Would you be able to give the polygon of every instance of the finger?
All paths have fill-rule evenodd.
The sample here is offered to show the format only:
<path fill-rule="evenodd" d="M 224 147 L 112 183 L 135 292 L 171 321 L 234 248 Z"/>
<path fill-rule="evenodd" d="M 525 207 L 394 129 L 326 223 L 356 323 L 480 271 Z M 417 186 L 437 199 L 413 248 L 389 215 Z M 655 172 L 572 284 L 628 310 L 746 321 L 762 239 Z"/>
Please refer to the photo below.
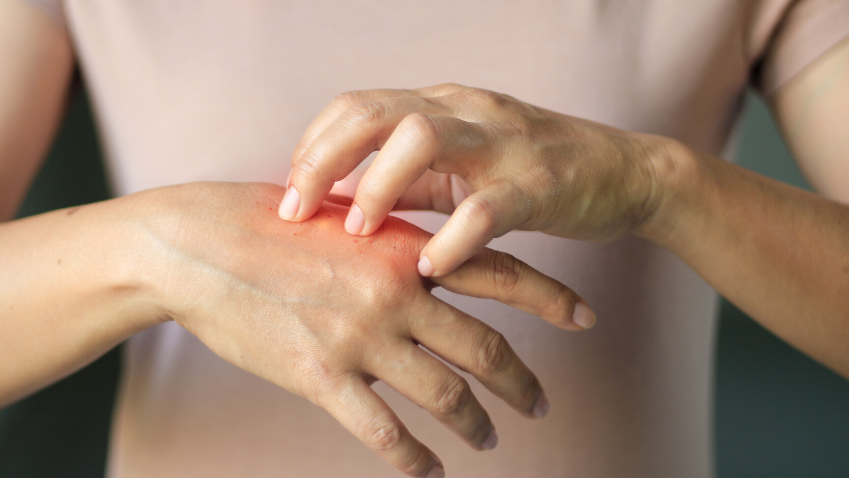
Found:
<path fill-rule="evenodd" d="M 349 377 L 332 397 L 321 401 L 322 406 L 351 433 L 393 466 L 407 475 L 417 477 L 445 477 L 444 468 L 438 457 L 412 435 L 384 400 L 359 377 Z"/>
<path fill-rule="evenodd" d="M 400 198 L 430 169 L 436 172 L 469 175 L 472 169 L 483 167 L 484 158 L 490 157 L 488 135 L 477 125 L 452 117 L 431 115 L 423 113 L 414 113 L 407 116 L 400 122 L 360 181 L 356 192 L 352 209 L 346 222 L 346 230 L 352 234 L 365 236 L 374 233 Z"/>
<path fill-rule="evenodd" d="M 522 414 L 531 417 L 540 417 L 545 414 L 548 404 L 539 381 L 512 349 L 502 334 L 480 321 L 432 296 L 431 306 L 427 309 L 426 319 L 411 319 L 411 332 L 414 339 L 442 358 L 474 376 L 488 389 Z"/>
<path fill-rule="evenodd" d="M 409 114 L 419 111 L 431 114 L 450 114 L 450 110 L 434 99 L 414 97 L 397 97 L 363 103 L 344 112 L 334 123 L 324 130 L 293 165 L 287 192 L 281 204 L 280 216 L 285 220 L 303 221 L 313 215 L 332 187 L 334 182 L 345 177 L 370 154 L 381 147 L 402 119 Z"/>
<path fill-rule="evenodd" d="M 509 254 L 485 248 L 449 274 L 432 278 L 433 282 L 455 293 L 482 298 L 491 298 L 516 308 L 540 317 L 558 327 L 569 331 L 580 331 L 591 327 L 595 322 L 595 314 L 583 299 L 571 289 L 554 279 L 543 274 L 527 264 Z"/>
<path fill-rule="evenodd" d="M 498 237 L 524 224 L 531 216 L 530 202 L 516 186 L 506 180 L 493 183 L 469 196 L 460 203 L 447 222 L 431 239 L 421 251 L 418 267 L 420 275 L 434 277 L 449 273 L 480 250 L 495 237 Z"/>
<path fill-rule="evenodd" d="M 347 207 L 351 206 L 353 202 L 353 198 L 341 195 L 329 194 L 326 199 L 326 201 L 335 204 Z"/>
<path fill-rule="evenodd" d="M 394 97 L 409 96 L 435 97 L 452 94 L 467 88 L 461 85 L 453 84 L 441 84 L 412 90 L 400 89 L 382 89 L 355 91 L 350 91 L 339 95 L 330 102 L 311 123 L 295 147 L 292 158 L 294 162 L 304 153 L 313 141 L 345 111 L 364 102 Z"/>
<path fill-rule="evenodd" d="M 380 377 L 393 388 L 413 402 L 425 409 L 474 448 L 479 449 L 493 449 L 498 441 L 490 418 L 477 399 L 466 381 L 443 363 L 407 340 L 391 361 L 383 361 L 366 366 L 370 374 Z"/>
<path fill-rule="evenodd" d="M 395 204 L 392 210 L 429 210 L 449 214 L 455 210 L 452 194 L 452 175 L 428 170 L 405 191 Z"/>
<path fill-rule="evenodd" d="M 351 91 L 343 93 L 334 98 L 314 119 L 305 131 L 294 149 L 292 159 L 294 163 L 321 133 L 349 109 L 364 102 L 387 98 L 403 96 L 420 96 L 417 92 L 411 90 L 395 89 L 374 89 L 376 90 Z"/>

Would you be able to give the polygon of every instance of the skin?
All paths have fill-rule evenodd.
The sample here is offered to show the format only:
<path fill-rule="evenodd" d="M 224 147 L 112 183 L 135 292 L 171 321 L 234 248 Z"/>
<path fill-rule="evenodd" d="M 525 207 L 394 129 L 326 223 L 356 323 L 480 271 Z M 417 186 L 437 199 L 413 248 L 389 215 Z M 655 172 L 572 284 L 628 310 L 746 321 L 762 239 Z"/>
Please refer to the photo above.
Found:
<path fill-rule="evenodd" d="M 313 219 L 297 224 L 280 221 L 276 215 L 284 188 L 269 184 L 197 183 L 163 188 L 10 222 L 61 118 L 73 62 L 70 43 L 59 27 L 32 8 L 14 0 L 0 0 L 0 43 L 8 46 L 0 55 L 0 88 L 0 213 L 0 331 L 0 405 L 9 403 L 82 367 L 118 343 L 147 328 L 171 319 L 193 333 L 222 358 L 321 406 L 366 445 L 407 475 L 437 477 L 445 473 L 439 458 L 411 434 L 369 385 L 381 379 L 430 413 L 475 449 L 491 449 L 497 442 L 494 426 L 465 380 L 427 351 L 468 372 L 521 414 L 531 418 L 545 416 L 549 405 L 538 380 L 497 331 L 434 297 L 430 292 L 436 285 L 466 295 L 499 300 L 570 331 L 583 329 L 570 320 L 581 299 L 570 289 L 506 254 L 485 249 L 449 275 L 425 279 L 416 272 L 416 259 L 432 235 L 404 221 L 391 217 L 367 239 L 352 238 L 342 229 L 347 208 L 327 202 L 320 204 Z"/>
<path fill-rule="evenodd" d="M 412 90 L 374 90 L 345 93 L 333 100 L 312 122 L 293 153 L 293 169 L 279 213 L 283 219 L 298 222 L 310 218 L 336 182 L 347 177 L 372 151 L 380 151 L 359 182 L 344 226 L 351 235 L 368 237 L 378 229 L 392 209 L 431 209 L 452 214 L 447 223 L 423 249 L 417 268 L 424 277 L 438 277 L 451 272 L 494 238 L 514 229 L 539 231 L 561 237 L 607 242 L 629 234 L 640 236 L 674 252 L 721 293 L 771 331 L 846 378 L 848 371 L 848 325 L 847 90 L 847 40 L 843 41 L 782 88 L 773 99 L 774 112 L 805 173 L 826 196 L 819 196 L 763 177 L 669 138 L 625 131 L 529 105 L 504 94 L 452 84 Z M 591 322 L 591 312 L 576 307 L 573 323 Z"/>
<path fill-rule="evenodd" d="M 381 229 L 367 239 L 353 239 L 342 229 L 346 208 L 326 202 L 312 221 L 296 224 L 279 221 L 276 213 L 283 188 L 272 184 L 194 183 L 149 191 L 104 202 L 49 213 L 0 225 L 0 256 L 5 268 L 0 280 L 0 314 L 3 379 L 0 383 L 0 403 L 7 403 L 77 369 L 134 334 L 171 319 L 193 333 L 222 358 L 323 407 L 360 440 L 407 475 L 422 476 L 443 465 L 431 450 L 414 438 L 370 385 L 381 379 L 457 433 L 467 443 L 478 450 L 494 448 L 497 439 L 492 422 L 464 379 L 422 348 L 469 373 L 523 415 L 532 418 L 545 415 L 548 405 L 540 383 L 499 332 L 429 294 L 436 285 L 454 292 L 499 300 L 570 328 L 571 309 L 576 297 L 569 289 L 506 254 L 486 249 L 449 276 L 423 280 L 414 263 L 430 234 L 400 219 L 390 218 Z"/>

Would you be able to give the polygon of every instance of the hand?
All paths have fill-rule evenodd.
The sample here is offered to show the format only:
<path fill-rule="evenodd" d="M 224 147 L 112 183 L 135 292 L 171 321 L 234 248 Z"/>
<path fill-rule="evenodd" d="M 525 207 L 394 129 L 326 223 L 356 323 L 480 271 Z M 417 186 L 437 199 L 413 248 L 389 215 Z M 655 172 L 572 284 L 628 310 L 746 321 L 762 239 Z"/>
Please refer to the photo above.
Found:
<path fill-rule="evenodd" d="M 325 408 L 349 431 L 400 470 L 411 476 L 439 476 L 443 467 L 434 453 L 414 438 L 390 408 L 368 385 L 380 379 L 425 409 L 476 449 L 489 449 L 497 444 L 493 424 L 465 380 L 424 348 L 471 374 L 525 417 L 544 416 L 548 406 L 539 381 L 512 350 L 502 335 L 483 323 L 434 297 L 429 290 L 437 284 L 457 293 L 493 298 L 537 315 L 565 329 L 579 330 L 570 320 L 577 297 L 571 290 L 507 255 L 486 249 L 452 273 L 435 279 L 424 279 L 415 272 L 415 259 L 431 235 L 397 218 L 388 218 L 382 227 L 368 238 L 352 237 L 343 231 L 344 207 L 323 203 L 311 221 L 296 224 L 277 220 L 276 212 L 283 188 L 271 185 L 200 183 L 150 191 L 142 203 L 151 209 L 147 229 L 159 247 L 153 263 L 162 264 L 157 296 L 166 314 L 193 333 L 221 357 Z"/>
<path fill-rule="evenodd" d="M 650 136 L 631 133 L 535 107 L 505 95 L 451 84 L 415 90 L 376 90 L 341 94 L 312 122 L 294 151 L 289 188 L 279 210 L 282 218 L 298 222 L 312 217 L 334 184 L 345 177 L 374 150 L 381 150 L 359 183 L 345 226 L 350 235 L 368 236 L 376 231 L 392 209 L 431 209 L 454 214 L 423 249 L 418 267 L 422 276 L 440 276 L 455 269 L 494 238 L 514 229 L 535 230 L 562 237 L 609 242 L 644 225 L 659 201 L 653 182 L 654 162 L 647 150 L 658 148 Z"/>

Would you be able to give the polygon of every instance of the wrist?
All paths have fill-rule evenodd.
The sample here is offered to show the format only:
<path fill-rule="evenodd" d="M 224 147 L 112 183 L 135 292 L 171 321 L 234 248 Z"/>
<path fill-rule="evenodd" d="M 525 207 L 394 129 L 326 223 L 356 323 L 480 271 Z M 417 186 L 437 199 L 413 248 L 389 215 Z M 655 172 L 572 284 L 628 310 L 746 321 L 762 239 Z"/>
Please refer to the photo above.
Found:
<path fill-rule="evenodd" d="M 114 289 L 121 292 L 124 297 L 124 314 L 128 335 L 134 334 L 154 325 L 171 320 L 163 303 L 159 289 L 164 279 L 163 275 L 168 273 L 157 252 L 160 248 L 147 226 L 150 214 L 156 214 L 155 208 L 150 207 L 150 191 L 114 199 L 108 202 L 112 209 L 111 216 L 115 226 L 108 242 L 113 246 L 111 280 Z"/>
<path fill-rule="evenodd" d="M 640 139 L 649 158 L 651 180 L 650 207 L 643 222 L 632 232 L 636 235 L 675 252 L 680 244 L 687 241 L 688 232 L 695 227 L 698 216 L 697 207 L 701 202 L 697 198 L 705 184 L 704 177 L 706 173 L 700 154 L 678 141 L 666 137 L 647 135 Z"/>

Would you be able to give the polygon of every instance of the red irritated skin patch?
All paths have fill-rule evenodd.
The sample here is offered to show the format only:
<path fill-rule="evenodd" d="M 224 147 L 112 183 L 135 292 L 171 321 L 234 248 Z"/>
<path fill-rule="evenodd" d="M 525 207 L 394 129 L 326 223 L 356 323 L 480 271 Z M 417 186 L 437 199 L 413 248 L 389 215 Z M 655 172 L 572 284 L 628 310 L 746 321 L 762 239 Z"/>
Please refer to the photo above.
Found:
<path fill-rule="evenodd" d="M 284 190 L 280 189 L 281 193 L 264 195 L 259 200 L 255 197 L 250 203 L 262 214 L 246 213 L 245 220 L 268 221 L 267 227 L 274 227 L 276 237 L 287 237 L 304 241 L 321 241 L 323 246 L 341 253 L 350 248 L 349 252 L 358 256 L 367 252 L 384 255 L 386 259 L 392 258 L 396 264 L 413 267 L 414 273 L 420 250 L 430 238 L 431 234 L 405 221 L 392 217 L 388 218 L 378 230 L 367 238 L 353 238 L 345 232 L 343 225 L 349 208 L 339 203 L 351 202 L 348 198 L 332 198 L 332 201 L 326 201 L 312 218 L 300 223 L 293 223 L 280 219 L 277 213 Z M 267 185 L 271 188 L 278 189 L 274 186 Z"/>

